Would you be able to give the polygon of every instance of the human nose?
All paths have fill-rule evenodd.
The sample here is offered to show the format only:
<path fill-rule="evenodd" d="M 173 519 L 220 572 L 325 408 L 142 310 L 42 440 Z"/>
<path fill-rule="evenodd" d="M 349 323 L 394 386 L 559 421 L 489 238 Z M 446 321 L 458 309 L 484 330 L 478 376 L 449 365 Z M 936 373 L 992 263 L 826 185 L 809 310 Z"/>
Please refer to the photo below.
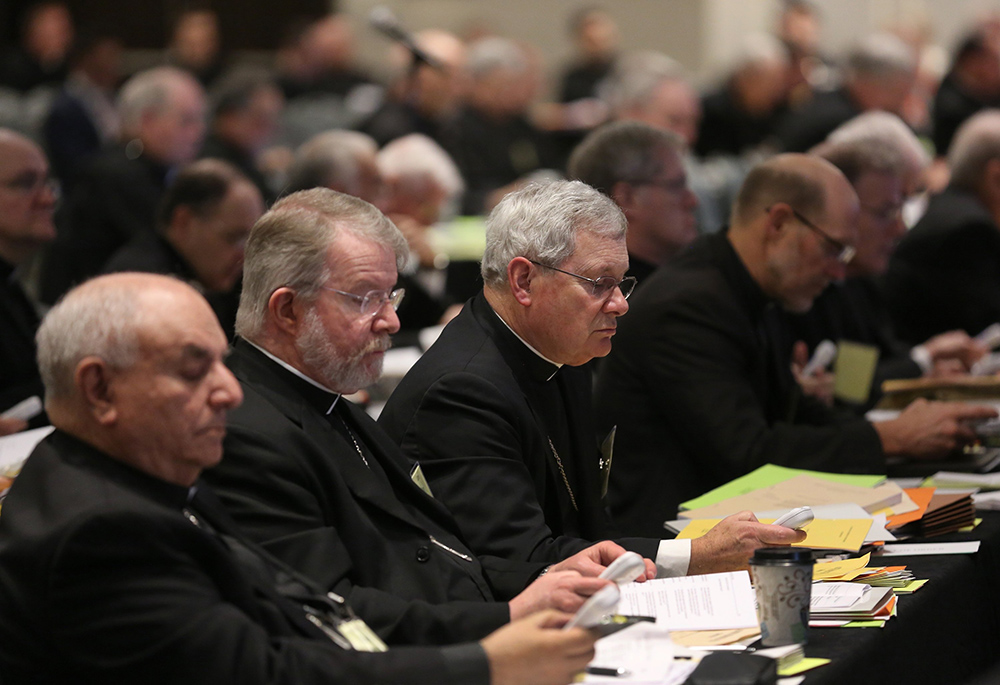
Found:
<path fill-rule="evenodd" d="M 215 384 L 210 395 L 210 401 L 213 407 L 219 409 L 231 409 L 241 405 L 243 398 L 242 389 L 238 381 L 232 373 L 222 362 L 217 362 Z"/>
<path fill-rule="evenodd" d="M 611 294 L 606 301 L 604 308 L 606 312 L 615 316 L 623 316 L 629 309 L 629 305 L 627 300 L 619 287 L 612 288 Z"/>
<path fill-rule="evenodd" d="M 389 301 L 384 301 L 376 312 L 372 324 L 372 328 L 373 332 L 395 334 L 400 328 L 400 323 L 397 312 Z"/>

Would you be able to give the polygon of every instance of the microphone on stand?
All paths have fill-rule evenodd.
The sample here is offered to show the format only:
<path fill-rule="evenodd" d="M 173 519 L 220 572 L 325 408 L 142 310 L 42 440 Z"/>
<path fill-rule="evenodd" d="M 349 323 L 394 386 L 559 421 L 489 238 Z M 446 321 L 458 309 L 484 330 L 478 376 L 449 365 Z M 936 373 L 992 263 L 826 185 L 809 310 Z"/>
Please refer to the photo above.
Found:
<path fill-rule="evenodd" d="M 369 22 L 372 27 L 384 35 L 404 46 L 412 55 L 415 69 L 421 63 L 439 70 L 444 70 L 444 65 L 436 58 L 430 55 L 418 46 L 412 34 L 405 30 L 391 9 L 382 4 L 373 8 L 369 15 Z"/>

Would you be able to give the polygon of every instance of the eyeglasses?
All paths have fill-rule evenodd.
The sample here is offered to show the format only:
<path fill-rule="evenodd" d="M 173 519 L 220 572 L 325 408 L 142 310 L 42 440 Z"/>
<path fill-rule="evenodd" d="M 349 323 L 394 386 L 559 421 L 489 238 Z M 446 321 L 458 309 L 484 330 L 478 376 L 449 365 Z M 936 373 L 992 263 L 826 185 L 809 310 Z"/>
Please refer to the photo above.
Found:
<path fill-rule="evenodd" d="M 828 253 L 838 261 L 845 265 L 850 263 L 856 254 L 856 248 L 831 237 L 827 233 L 811 222 L 796 210 L 792 208 L 792 213 L 797 220 L 822 238 L 826 244 Z"/>
<path fill-rule="evenodd" d="M 883 207 L 876 207 L 865 205 L 861 205 L 861 209 L 879 221 L 885 223 L 894 222 L 901 218 L 903 210 L 903 204 L 895 205 L 896 204 Z"/>
<path fill-rule="evenodd" d="M 633 276 L 627 276 L 619 280 L 609 276 L 603 276 L 596 279 L 590 278 L 529 259 L 527 260 L 537 266 L 550 269 L 576 278 L 591 284 L 592 290 L 594 297 L 600 299 L 607 298 L 615 287 L 620 288 L 622 295 L 626 300 L 631 295 L 637 283 L 637 279 Z"/>
<path fill-rule="evenodd" d="M 26 195 L 35 194 L 44 188 L 50 191 L 57 197 L 60 195 L 60 185 L 58 180 L 50 176 L 29 172 L 17 176 L 7 181 L 0 182 L 0 186 L 9 190 Z"/>
<path fill-rule="evenodd" d="M 392 308 L 393 312 L 397 310 L 405 294 L 405 288 L 400 288 L 389 291 L 371 290 L 363 296 L 322 285 L 322 289 L 336 293 L 354 300 L 359 303 L 360 312 L 362 316 L 373 316 L 382 310 L 387 302 Z"/>

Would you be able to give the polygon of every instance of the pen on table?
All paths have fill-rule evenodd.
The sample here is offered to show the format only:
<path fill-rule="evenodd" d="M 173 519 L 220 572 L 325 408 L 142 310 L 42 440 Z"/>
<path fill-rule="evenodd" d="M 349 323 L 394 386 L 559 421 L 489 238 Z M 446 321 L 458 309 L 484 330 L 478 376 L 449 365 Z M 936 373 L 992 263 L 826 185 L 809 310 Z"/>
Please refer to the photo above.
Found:
<path fill-rule="evenodd" d="M 591 675 L 595 675 L 613 677 L 625 677 L 630 675 L 630 670 L 623 668 L 595 667 L 587 667 L 586 672 Z"/>

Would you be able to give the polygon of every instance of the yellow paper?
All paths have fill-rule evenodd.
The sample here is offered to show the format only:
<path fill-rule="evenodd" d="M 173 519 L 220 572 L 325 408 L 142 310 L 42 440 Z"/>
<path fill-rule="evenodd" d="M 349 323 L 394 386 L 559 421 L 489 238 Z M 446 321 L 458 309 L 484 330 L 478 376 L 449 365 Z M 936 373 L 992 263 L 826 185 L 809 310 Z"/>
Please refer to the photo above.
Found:
<path fill-rule="evenodd" d="M 834 367 L 834 396 L 839 399 L 850 402 L 861 404 L 867 402 L 870 392 L 875 370 L 879 357 L 878 347 L 842 340 L 838 344 L 837 355 Z"/>
<path fill-rule="evenodd" d="M 818 658 L 804 658 L 787 667 L 779 668 L 777 673 L 781 677 L 790 677 L 830 663 L 830 659 Z"/>
<path fill-rule="evenodd" d="M 870 553 L 859 558 L 855 558 L 822 562 L 817 562 L 813 568 L 813 580 L 823 580 L 842 579 L 847 576 L 854 577 L 867 566 L 870 560 Z"/>
<path fill-rule="evenodd" d="M 854 551 L 859 551 L 872 524 L 872 519 L 815 519 L 801 529 L 808 534 L 804 541 L 791 545 L 797 547 L 828 549 L 844 549 Z M 677 536 L 678 539 L 693 539 L 701 537 L 714 527 L 722 519 L 697 519 L 690 521 Z M 763 519 L 762 523 L 771 523 L 775 519 Z"/>
<path fill-rule="evenodd" d="M 928 581 L 928 579 L 916 579 L 911 581 L 904 586 L 899 588 L 894 588 L 894 594 L 910 594 L 922 588 Z"/>

